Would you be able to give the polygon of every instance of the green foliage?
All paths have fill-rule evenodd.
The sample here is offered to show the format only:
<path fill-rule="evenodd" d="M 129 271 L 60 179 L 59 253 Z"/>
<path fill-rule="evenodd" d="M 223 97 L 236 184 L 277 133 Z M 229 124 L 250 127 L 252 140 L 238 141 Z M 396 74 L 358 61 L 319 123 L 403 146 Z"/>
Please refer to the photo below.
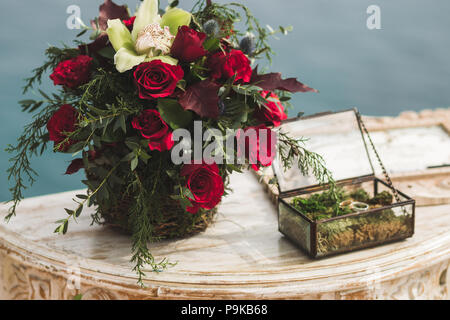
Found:
<path fill-rule="evenodd" d="M 65 47 L 61 49 L 53 46 L 50 46 L 45 53 L 48 59 L 43 65 L 33 70 L 33 75 L 29 78 L 25 78 L 26 84 L 23 88 L 24 95 L 29 89 L 31 89 L 36 82 L 40 84 L 42 80 L 42 76 L 49 70 L 54 69 L 61 61 L 69 59 L 75 57 L 79 55 L 79 51 L 77 49 Z M 34 110 L 30 110 L 31 113 Z"/>
<path fill-rule="evenodd" d="M 393 195 L 387 191 L 382 191 L 384 192 L 379 193 L 373 198 L 367 202 L 373 205 L 388 205 L 392 204 L 393 200 Z"/>
<path fill-rule="evenodd" d="M 308 217 L 313 220 L 320 220 L 329 218 L 334 216 L 347 214 L 351 212 L 351 210 L 347 208 L 339 208 L 339 203 L 349 198 L 342 188 L 337 188 L 333 193 L 333 190 L 328 190 L 324 192 L 314 194 L 307 198 L 297 197 L 292 200 L 292 205 Z M 334 213 L 338 212 L 338 214 Z"/>
<path fill-rule="evenodd" d="M 47 148 L 49 139 L 46 127 L 48 121 L 56 110 L 67 101 L 68 97 L 64 95 L 60 97 L 56 95 L 52 98 L 40 91 L 45 100 L 38 101 L 32 100 L 26 100 L 20 102 L 24 111 L 35 111 L 45 104 L 46 104 L 33 118 L 32 122 L 24 127 L 23 133 L 18 139 L 16 145 L 8 145 L 5 151 L 14 155 L 10 159 L 11 165 L 7 171 L 9 180 L 13 180 L 16 184 L 10 189 L 12 196 L 12 205 L 6 218 L 8 222 L 16 213 L 17 204 L 23 199 L 23 192 L 27 187 L 35 182 L 37 177 L 37 172 L 31 166 L 31 159 L 33 156 L 42 155 Z"/>
<path fill-rule="evenodd" d="M 133 241 L 132 249 L 133 255 L 131 260 L 135 265 L 133 270 L 137 272 L 139 279 L 138 281 L 141 286 L 144 286 L 143 279 L 145 276 L 143 269 L 146 265 L 150 265 L 153 271 L 160 272 L 169 266 L 173 266 L 174 264 L 165 259 L 157 263 L 148 249 L 148 243 L 157 240 L 152 237 L 152 222 L 148 213 L 152 205 L 157 209 L 159 208 L 158 203 L 152 203 L 148 201 L 156 194 L 157 182 L 159 180 L 154 180 L 153 188 L 150 191 L 150 195 L 148 190 L 144 185 L 137 173 L 135 173 L 135 180 L 129 185 L 129 190 L 132 190 L 136 194 L 134 203 L 130 209 L 130 217 L 133 231 L 132 235 Z"/>
<path fill-rule="evenodd" d="M 256 39 L 254 52 L 249 57 L 256 59 L 264 57 L 271 63 L 274 52 L 269 43 L 269 39 L 279 33 L 285 35 L 293 30 L 292 26 L 286 27 L 279 26 L 276 30 L 269 26 L 263 27 L 258 20 L 253 15 L 249 9 L 245 5 L 238 3 L 221 4 L 213 2 L 209 6 L 206 0 L 199 0 L 194 6 L 192 10 L 194 18 L 194 22 L 197 24 L 198 28 L 202 29 L 203 24 L 212 19 L 227 22 L 222 27 L 222 36 L 230 36 L 230 41 L 237 45 L 239 42 L 239 38 L 249 34 L 254 35 Z M 246 32 L 233 29 L 233 24 L 244 20 L 246 27 Z M 207 40 L 208 49 L 214 46 Z"/>
<path fill-rule="evenodd" d="M 336 183 L 330 170 L 326 166 L 323 157 L 316 153 L 306 149 L 304 144 L 306 140 L 301 138 L 293 138 L 282 132 L 278 132 L 278 152 L 283 168 L 287 169 L 291 168 L 297 161 L 296 165 L 304 176 L 313 175 L 321 185 L 328 185 L 329 190 L 328 194 L 335 204 L 339 202 L 339 192 L 336 188 Z M 335 217 L 340 214 L 340 209 L 338 205 L 335 205 L 333 209 Z"/>
<path fill-rule="evenodd" d="M 334 182 L 331 172 L 326 168 L 324 159 L 318 154 L 310 151 L 306 149 L 304 144 L 306 140 L 301 138 L 293 138 L 282 132 L 278 132 L 278 138 L 279 146 L 278 151 L 282 164 L 285 169 L 291 169 L 297 160 L 296 166 L 300 169 L 302 174 L 306 176 L 312 173 L 318 180 L 322 184 L 329 182 L 331 183 L 333 188 Z"/>
<path fill-rule="evenodd" d="M 73 299 L 74 300 L 82 300 L 83 295 L 82 294 L 78 294 L 74 296 Z"/>
<path fill-rule="evenodd" d="M 172 99 L 158 99 L 158 109 L 164 121 L 174 130 L 180 128 L 186 128 L 192 123 L 193 119 L 193 115 L 191 111 L 185 111 L 176 100 Z"/>
<path fill-rule="evenodd" d="M 346 192 L 342 187 L 337 187 L 333 190 L 329 189 L 320 193 L 316 193 L 308 197 L 296 197 L 290 202 L 294 207 L 309 218 L 316 221 L 332 218 L 332 217 L 345 215 L 353 212 L 354 211 L 347 206 L 339 207 L 340 203 L 346 200 L 356 201 L 370 204 L 369 210 L 377 206 L 383 206 L 392 204 L 392 195 L 388 191 L 384 191 L 371 198 L 369 194 L 364 189 L 360 188 L 354 190 L 350 192 Z"/>
<path fill-rule="evenodd" d="M 222 107 L 220 116 L 202 119 L 200 115 L 182 108 L 175 98 L 167 98 L 156 101 L 140 99 L 132 72 L 117 73 L 113 60 L 114 50 L 109 46 L 97 52 L 89 52 L 93 60 L 89 82 L 74 89 L 64 88 L 57 93 L 49 95 L 37 89 L 43 99 L 25 99 L 19 102 L 23 111 L 33 113 L 33 120 L 24 129 L 15 146 L 9 145 L 6 151 L 12 154 L 8 177 L 16 183 L 11 189 L 12 203 L 7 220 L 16 214 L 17 205 L 23 198 L 23 191 L 36 180 L 37 174 L 31 167 L 31 157 L 44 153 L 48 146 L 49 136 L 45 125 L 62 104 L 70 104 L 79 114 L 74 132 L 63 132 L 65 139 L 53 145 L 53 152 L 64 152 L 81 158 L 86 177 L 82 182 L 87 188 L 86 194 L 75 195 L 73 208 L 65 208 L 65 216 L 56 222 L 55 233 L 66 234 L 72 221 L 76 221 L 87 207 L 95 207 L 91 223 L 109 223 L 132 234 L 132 261 L 139 278 L 139 283 L 143 286 L 144 268 L 148 266 L 153 272 L 159 272 L 174 264 L 165 259 L 157 262 L 148 249 L 148 244 L 159 240 L 159 231 L 154 228 L 163 224 L 175 226 L 166 236 L 183 236 L 207 222 L 208 211 L 202 209 L 196 216 L 185 211 L 193 196 L 180 172 L 181 167 L 171 163 L 170 153 L 149 150 L 149 142 L 132 125 L 133 119 L 146 109 L 157 108 L 162 118 L 172 129 L 184 128 L 193 133 L 193 120 L 204 120 L 204 129 L 218 129 L 223 135 L 214 134 L 210 138 L 216 142 L 223 155 L 227 154 L 224 142 L 230 129 L 246 128 L 260 124 L 252 115 L 259 108 L 264 108 L 267 102 L 261 95 L 261 87 L 249 84 L 235 84 L 235 76 L 220 84 L 213 83 Z M 221 22 L 219 34 L 206 39 L 204 47 L 211 52 L 223 49 L 222 44 L 227 41 L 234 47 L 238 46 L 240 37 L 256 33 L 256 48 L 249 58 L 256 59 L 265 57 L 270 61 L 273 53 L 267 40 L 277 33 L 285 34 L 291 29 L 279 27 L 276 31 L 269 27 L 262 27 L 245 6 L 235 3 L 225 5 L 199 0 L 193 11 L 193 27 L 201 31 L 204 22 L 213 19 Z M 323 160 L 320 156 L 305 149 L 301 140 L 292 139 L 282 133 L 280 141 L 280 152 L 283 164 L 287 166 L 298 165 L 303 174 L 312 172 L 322 184 L 329 183 L 332 191 L 330 195 L 337 197 L 331 173 L 325 168 Z M 78 56 L 81 52 L 76 48 L 50 46 L 46 51 L 47 60 L 42 66 L 35 69 L 23 88 L 25 93 L 42 81 L 42 77 L 63 61 Z M 192 63 L 179 63 L 185 72 L 184 79 L 178 82 L 176 95 L 210 77 L 209 70 L 206 65 L 207 57 Z M 241 172 L 245 165 L 236 165 L 236 149 L 219 168 L 225 185 L 225 195 L 229 193 L 229 175 L 235 172 Z M 246 33 L 234 29 L 232 25 L 243 20 L 246 26 Z M 279 91 L 280 101 L 287 105 L 291 94 Z M 167 209 L 166 204 L 175 204 L 175 210 Z M 170 7 L 178 6 L 178 1 L 170 1 Z M 76 40 L 74 44 L 86 47 L 85 43 Z M 90 28 L 84 26 L 79 37 Z M 173 212 L 175 217 L 168 217 L 167 212 Z M 213 100 L 217 101 L 215 90 Z"/>
<path fill-rule="evenodd" d="M 226 109 L 219 119 L 217 126 L 222 129 L 227 128 L 237 129 L 255 125 L 258 123 L 250 115 L 257 108 L 264 107 L 264 104 L 268 102 L 262 97 L 260 92 L 262 89 L 256 86 L 250 85 L 237 85 L 233 84 L 235 78 L 231 78 L 219 91 L 219 95 L 222 99 Z"/>
<path fill-rule="evenodd" d="M 117 169 L 118 165 L 111 169 L 96 188 L 96 189 L 86 195 L 78 195 L 75 197 L 79 199 L 74 199 L 72 200 L 78 204 L 77 209 L 73 210 L 65 208 L 66 213 L 69 214 L 67 218 L 57 221 L 60 225 L 56 228 L 54 232 L 61 234 L 66 234 L 68 229 L 69 221 L 71 218 L 75 219 L 79 217 L 85 205 L 90 203 L 92 198 L 98 193 L 100 192 L 109 179 L 116 169 Z M 81 199 L 82 201 L 77 200 Z"/>
<path fill-rule="evenodd" d="M 360 188 L 359 188 L 355 190 L 350 194 L 350 197 L 356 201 L 363 202 L 368 202 L 370 198 L 370 196 L 364 189 Z"/>
<path fill-rule="evenodd" d="M 382 211 L 368 214 L 364 214 L 322 223 L 318 225 L 317 240 L 317 247 L 318 253 L 324 254 L 339 250 L 373 242 L 379 242 L 388 241 L 393 239 L 410 235 L 412 231 L 412 218 L 408 215 L 403 215 L 397 216 L 392 209 L 387 209 Z"/>

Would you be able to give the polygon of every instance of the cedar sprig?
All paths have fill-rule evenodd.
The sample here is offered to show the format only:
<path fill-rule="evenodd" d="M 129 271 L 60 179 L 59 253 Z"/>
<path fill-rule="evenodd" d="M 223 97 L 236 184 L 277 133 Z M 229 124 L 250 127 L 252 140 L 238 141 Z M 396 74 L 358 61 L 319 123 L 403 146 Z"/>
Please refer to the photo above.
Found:
<path fill-rule="evenodd" d="M 135 179 L 129 184 L 128 192 L 133 192 L 135 200 L 129 211 L 131 223 L 133 228 L 132 241 L 132 254 L 131 262 L 135 265 L 133 269 L 138 275 L 138 283 L 141 287 L 145 287 L 143 280 L 146 275 L 143 269 L 147 266 L 150 266 L 153 272 L 160 272 L 171 266 L 177 265 L 164 258 L 158 263 L 148 249 L 148 243 L 157 241 L 158 239 L 152 236 L 152 222 L 148 214 L 152 203 L 155 204 L 153 208 L 158 210 L 158 205 L 154 199 L 157 187 L 158 179 L 153 179 L 153 186 L 150 192 L 148 190 L 145 186 L 138 173 L 134 172 Z"/>
<path fill-rule="evenodd" d="M 48 134 L 46 130 L 46 126 L 48 121 L 53 114 L 60 106 L 52 104 L 46 107 L 34 117 L 34 121 L 24 127 L 23 134 L 19 137 L 15 146 L 9 144 L 5 151 L 14 155 L 8 160 L 13 164 L 7 169 L 8 176 L 8 180 L 14 180 L 15 184 L 10 190 L 13 198 L 9 201 L 12 205 L 9 209 L 8 215 L 4 218 L 8 221 L 15 215 L 17 206 L 24 197 L 23 192 L 30 186 L 34 184 L 38 175 L 36 171 L 31 166 L 31 158 L 35 155 L 42 155 L 47 148 L 48 138 Z"/>
<path fill-rule="evenodd" d="M 27 93 L 36 83 L 41 84 L 42 82 L 42 77 L 47 71 L 55 68 L 60 62 L 68 59 L 73 58 L 79 55 L 79 50 L 76 48 L 70 48 L 65 45 L 63 49 L 53 46 L 47 47 L 45 54 L 48 60 L 41 66 L 36 68 L 32 71 L 33 75 L 30 77 L 25 79 L 26 83 L 23 89 L 23 94 Z"/>
<path fill-rule="evenodd" d="M 278 131 L 278 154 L 284 170 L 290 169 L 293 165 L 297 166 L 301 173 L 305 176 L 312 174 L 318 181 L 320 185 L 326 185 L 329 189 L 329 195 L 335 202 L 334 210 L 335 216 L 339 215 L 340 208 L 338 202 L 339 196 L 337 186 L 331 171 L 326 167 L 326 163 L 322 156 L 305 148 L 306 138 L 293 138 L 285 133 Z"/>

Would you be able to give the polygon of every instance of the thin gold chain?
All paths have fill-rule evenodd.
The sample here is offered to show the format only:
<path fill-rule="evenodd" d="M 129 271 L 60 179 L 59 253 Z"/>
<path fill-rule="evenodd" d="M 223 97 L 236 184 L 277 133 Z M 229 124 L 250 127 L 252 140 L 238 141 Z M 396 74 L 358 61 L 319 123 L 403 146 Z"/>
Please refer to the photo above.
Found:
<path fill-rule="evenodd" d="M 360 124 L 369 141 L 372 148 L 380 166 L 382 170 L 384 176 L 390 188 L 393 190 L 394 196 L 397 202 L 401 202 L 400 197 L 392 182 L 392 181 L 382 161 L 377 151 L 369 133 L 362 119 L 361 115 L 358 111 L 357 113 L 357 117 Z"/>

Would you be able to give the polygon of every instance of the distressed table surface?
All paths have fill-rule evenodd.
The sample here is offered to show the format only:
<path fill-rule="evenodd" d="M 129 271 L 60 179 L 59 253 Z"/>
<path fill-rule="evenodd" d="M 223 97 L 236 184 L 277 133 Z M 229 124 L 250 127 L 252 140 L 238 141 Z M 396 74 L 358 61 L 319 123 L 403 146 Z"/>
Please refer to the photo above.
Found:
<path fill-rule="evenodd" d="M 77 224 L 72 224 L 69 233 L 64 236 L 53 235 L 54 222 L 65 215 L 62 208 L 70 205 L 70 199 L 76 192 L 65 193 L 24 200 L 17 217 L 9 225 L 0 225 L 1 298 L 40 298 L 51 299 L 70 298 L 79 293 L 83 294 L 85 298 L 146 298 L 150 299 L 205 298 L 209 299 L 284 298 L 340 299 L 371 298 L 448 298 L 449 278 L 446 273 L 450 262 L 450 205 L 417 208 L 416 235 L 405 241 L 320 260 L 311 260 L 295 247 L 277 231 L 276 210 L 254 177 L 249 173 L 231 177 L 235 192 L 220 206 L 220 213 L 214 225 L 202 234 L 188 239 L 170 242 L 162 242 L 151 246 L 152 253 L 159 259 L 166 257 L 179 264 L 162 273 L 148 273 L 146 290 L 136 287 L 136 276 L 130 269 L 130 242 L 128 238 L 107 228 L 89 226 L 90 222 L 88 211 L 84 212 Z M 71 282 L 77 275 L 78 267 L 81 275 L 80 290 L 72 290 Z"/>
<path fill-rule="evenodd" d="M 17 216 L 8 224 L 0 223 L 0 299 L 70 299 L 81 293 L 84 299 L 342 299 L 449 299 L 450 277 L 447 272 L 450 262 L 450 204 L 418 207 L 416 213 L 416 232 L 414 237 L 400 242 L 319 260 L 311 260 L 278 232 L 276 208 L 253 174 L 247 173 L 232 176 L 231 186 L 235 191 L 221 203 L 216 221 L 206 232 L 188 239 L 152 244 L 151 250 L 156 259 L 168 258 L 177 265 L 161 273 L 147 272 L 146 289 L 139 288 L 136 283 L 137 279 L 130 262 L 130 239 L 106 227 L 90 226 L 89 210 L 84 211 L 77 224 L 71 224 L 68 234 L 61 236 L 53 234 L 54 222 L 65 216 L 63 208 L 72 206 L 71 199 L 78 191 L 27 199 L 22 202 Z M 7 205 L 1 205 L 0 216 L 6 215 Z"/>

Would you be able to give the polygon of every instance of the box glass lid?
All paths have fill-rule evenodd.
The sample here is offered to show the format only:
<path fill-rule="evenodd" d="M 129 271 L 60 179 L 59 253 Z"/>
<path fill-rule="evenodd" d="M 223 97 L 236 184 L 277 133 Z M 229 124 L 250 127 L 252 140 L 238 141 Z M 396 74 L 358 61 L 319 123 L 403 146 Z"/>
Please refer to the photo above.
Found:
<path fill-rule="evenodd" d="M 326 167 L 332 172 L 333 177 L 336 181 L 361 177 L 374 174 L 372 165 L 368 155 L 366 146 L 359 122 L 356 109 L 343 111 L 287 120 L 277 129 L 293 138 L 306 140 L 304 143 L 305 149 L 317 153 L 324 158 Z M 300 171 L 295 164 L 288 170 L 283 170 L 278 155 L 273 164 L 273 168 L 276 175 L 280 191 L 286 192 L 316 185 L 319 183 L 313 175 L 304 176 Z"/>

